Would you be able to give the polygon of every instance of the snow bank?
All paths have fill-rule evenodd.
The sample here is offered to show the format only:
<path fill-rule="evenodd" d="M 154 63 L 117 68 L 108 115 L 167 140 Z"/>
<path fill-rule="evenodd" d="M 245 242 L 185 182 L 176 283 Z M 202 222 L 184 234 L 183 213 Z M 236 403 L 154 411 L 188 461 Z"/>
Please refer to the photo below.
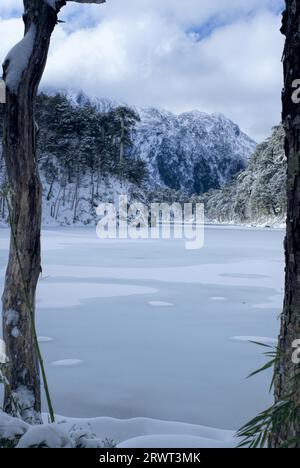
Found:
<path fill-rule="evenodd" d="M 5 81 L 7 86 L 12 93 L 17 93 L 20 82 L 24 71 L 28 65 L 29 59 L 32 53 L 36 32 L 36 27 L 33 23 L 30 28 L 22 40 L 17 44 L 13 47 L 6 57 L 4 64 L 8 63 L 7 64 L 6 74 Z"/>
<path fill-rule="evenodd" d="M 220 442 L 214 439 L 208 439 L 203 437 L 199 437 L 182 435 L 154 435 L 152 436 L 147 436 L 130 439 L 124 442 L 117 445 L 117 448 L 232 448 L 236 447 L 236 443 L 233 439 L 228 442 Z"/>
<path fill-rule="evenodd" d="M 0 410 L 0 439 L 10 440 L 14 440 L 15 438 L 23 436 L 27 432 L 30 427 L 30 425 L 21 420 L 10 416 Z"/>
<path fill-rule="evenodd" d="M 202 426 L 178 422 L 156 420 L 148 418 L 137 418 L 125 420 L 103 417 L 92 419 L 78 419 L 58 417 L 58 421 L 68 430 L 74 428 L 93 433 L 101 441 L 109 440 L 114 442 L 118 448 L 136 448 L 165 447 L 169 448 L 174 447 L 180 448 L 193 447 L 201 448 L 212 447 L 233 447 L 237 445 L 234 431 L 224 430 Z"/>
<path fill-rule="evenodd" d="M 70 436 L 68 434 L 63 428 L 56 424 L 50 424 L 46 425 L 41 425 L 31 426 L 25 434 L 21 438 L 16 448 L 24 448 L 41 446 L 45 446 L 51 448 L 73 448 L 73 443 Z"/>
<path fill-rule="evenodd" d="M 183 423 L 157 420 L 146 418 L 138 418 L 126 420 L 121 420 L 105 417 L 90 419 L 65 418 L 61 416 L 56 417 L 56 423 L 52 424 L 48 423 L 48 414 L 43 415 L 44 424 L 38 425 L 30 425 L 16 418 L 11 417 L 0 411 L 0 440 L 17 440 L 17 448 L 39 447 L 60 448 L 73 448 L 78 447 L 91 448 L 115 446 L 119 448 L 220 448 L 236 447 L 237 442 L 233 431 L 223 430 Z"/>

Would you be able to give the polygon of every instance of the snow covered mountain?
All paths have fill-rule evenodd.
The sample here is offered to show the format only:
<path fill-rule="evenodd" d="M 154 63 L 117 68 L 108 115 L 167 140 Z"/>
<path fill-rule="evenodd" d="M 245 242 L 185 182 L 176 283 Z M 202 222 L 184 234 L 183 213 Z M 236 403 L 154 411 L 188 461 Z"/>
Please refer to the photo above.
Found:
<path fill-rule="evenodd" d="M 153 187 L 166 187 L 189 194 L 201 194 L 212 188 L 219 188 L 229 181 L 239 172 L 245 168 L 248 160 L 255 149 L 256 143 L 240 130 L 238 126 L 221 114 L 214 114 L 210 115 L 199 111 L 194 111 L 178 115 L 153 108 L 139 110 L 141 120 L 138 124 L 134 144 L 135 154 L 147 163 L 150 183 Z"/>
<path fill-rule="evenodd" d="M 235 179 L 220 190 L 211 190 L 200 198 L 205 203 L 206 215 L 209 221 L 216 222 L 227 222 L 241 224 L 241 223 L 259 225 L 284 225 L 286 213 L 286 167 L 287 163 L 284 148 L 284 130 L 281 125 L 274 128 L 272 136 L 258 146 L 250 160 L 247 169 L 239 174 Z"/>
<path fill-rule="evenodd" d="M 154 108 L 134 108 L 140 119 L 136 126 L 133 138 L 133 153 L 135 157 L 142 160 L 146 163 L 149 173 L 148 183 L 152 189 L 165 187 L 190 195 L 203 193 L 212 188 L 220 188 L 228 182 L 238 173 L 245 168 L 256 147 L 256 143 L 240 130 L 239 126 L 220 113 L 209 114 L 196 110 L 178 115 L 162 109 Z M 69 101 L 75 106 L 83 107 L 92 103 L 100 113 L 107 112 L 120 106 L 126 106 L 126 104 L 106 99 L 90 98 L 83 93 L 77 93 L 70 90 L 65 94 Z"/>
<path fill-rule="evenodd" d="M 44 195 L 44 223 L 93 223 L 96 218 L 96 206 L 102 201 L 114 201 L 119 194 L 126 192 L 131 199 L 149 201 L 154 193 L 161 198 L 157 201 L 163 201 L 170 196 L 178 201 L 193 195 L 200 195 L 212 188 L 222 187 L 246 166 L 257 144 L 241 131 L 239 127 L 221 114 L 207 114 L 197 111 L 182 114 L 178 116 L 169 112 L 152 108 L 144 109 L 134 109 L 122 104 L 107 100 L 89 99 L 86 95 L 69 92 L 67 94 L 49 93 L 40 95 L 37 102 L 36 117 L 39 126 L 38 137 L 38 156 Z M 0 184 L 6 177 L 0 148 Z M 0 201 L 0 217 L 5 220 L 4 204 Z"/>

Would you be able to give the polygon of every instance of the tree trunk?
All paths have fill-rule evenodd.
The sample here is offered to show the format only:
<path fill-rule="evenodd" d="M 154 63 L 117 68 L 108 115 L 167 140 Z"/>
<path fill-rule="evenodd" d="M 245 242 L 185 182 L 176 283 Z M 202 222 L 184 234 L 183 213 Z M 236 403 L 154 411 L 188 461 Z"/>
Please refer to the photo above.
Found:
<path fill-rule="evenodd" d="M 284 67 L 283 114 L 283 122 L 286 134 L 285 146 L 288 163 L 287 197 L 288 201 L 287 212 L 287 231 L 285 243 L 286 269 L 284 308 L 281 321 L 281 331 L 279 339 L 280 361 L 275 371 L 275 398 L 277 402 L 284 397 L 292 394 L 293 403 L 299 407 L 300 401 L 300 389 L 299 384 L 294 377 L 299 373 L 299 367 L 292 362 L 293 346 L 293 341 L 300 338 L 300 104 L 295 102 L 293 95 L 295 88 L 294 80 L 300 79 L 300 1 L 286 0 L 286 9 L 283 16 L 282 34 L 287 35 L 283 59 Z M 274 435 L 271 445 L 277 447 L 289 440 L 294 439 L 292 447 L 300 447 L 300 428 L 299 419 L 282 425 L 278 433 Z"/>
<path fill-rule="evenodd" d="M 121 115 L 120 118 L 121 128 L 120 145 L 120 163 L 124 162 L 123 161 L 124 155 L 124 147 L 125 129 L 125 124 L 123 115 Z"/>
<path fill-rule="evenodd" d="M 55 26 L 57 18 L 56 12 L 41 0 L 24 0 L 24 14 L 25 34 L 33 27 L 35 32 L 32 50 L 17 86 L 12 86 L 8 77 L 14 62 L 9 55 L 3 66 L 4 79 L 7 83 L 4 122 L 4 137 L 3 144 L 9 184 L 11 190 L 12 218 L 11 228 L 16 237 L 26 285 L 24 285 L 21 270 L 18 263 L 16 248 L 11 234 L 9 260 L 5 280 L 5 287 L 3 297 L 3 333 L 9 360 L 7 376 L 10 385 L 5 389 L 4 410 L 9 413 L 13 413 L 15 399 L 19 402 L 21 417 L 38 422 L 41 405 L 39 369 L 34 343 L 32 324 L 24 293 L 24 287 L 34 310 L 36 286 L 41 269 L 40 246 L 41 212 L 41 186 L 37 165 L 34 118 L 34 106 L 38 87 L 46 62 L 51 34 Z"/>

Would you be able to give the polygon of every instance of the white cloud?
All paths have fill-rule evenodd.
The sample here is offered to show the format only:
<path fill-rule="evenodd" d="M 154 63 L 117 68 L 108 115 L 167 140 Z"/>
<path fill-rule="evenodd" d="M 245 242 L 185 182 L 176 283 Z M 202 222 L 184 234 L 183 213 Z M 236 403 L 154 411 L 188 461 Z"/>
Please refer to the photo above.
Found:
<path fill-rule="evenodd" d="M 13 19 L 0 20 L 0 35 L 1 39 L 0 46 L 0 57 L 3 61 L 5 57 L 9 51 L 22 37 L 24 29 L 21 20 L 17 18 L 11 18 Z"/>
<path fill-rule="evenodd" d="M 278 0 L 212 0 L 208 1 L 188 0 L 147 0 L 126 0 L 126 9 L 123 0 L 109 0 L 105 6 L 91 6 L 69 5 L 62 11 L 61 18 L 66 19 L 67 24 L 56 27 L 43 83 L 48 86 L 79 88 L 90 94 L 128 102 L 139 106 L 148 105 L 163 107 L 176 112 L 197 108 L 209 112 L 222 112 L 234 120 L 253 137 L 260 140 L 270 133 L 270 127 L 280 121 L 281 59 L 283 40 L 279 32 L 280 17 L 269 9 L 279 4 Z M 0 24 L 0 54 L 2 58 L 22 33 L 21 22 L 16 20 L 2 20 Z M 211 29 L 211 34 L 201 40 L 202 32 Z"/>
<path fill-rule="evenodd" d="M 23 1 L 21 0 L 1 0 L 0 9 L 0 18 L 2 17 L 9 16 L 16 12 L 21 10 L 22 9 Z"/>

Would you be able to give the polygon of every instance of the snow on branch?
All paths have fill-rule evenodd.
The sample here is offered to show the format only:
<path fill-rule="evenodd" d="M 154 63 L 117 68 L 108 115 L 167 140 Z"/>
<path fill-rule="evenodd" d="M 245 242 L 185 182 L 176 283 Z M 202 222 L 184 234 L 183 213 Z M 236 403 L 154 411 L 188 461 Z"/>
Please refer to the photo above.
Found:
<path fill-rule="evenodd" d="M 106 2 L 106 0 L 65 0 L 68 1 L 72 1 L 78 3 L 99 4 L 101 4 Z M 55 10 L 56 10 L 57 4 L 62 0 L 44 0 L 49 6 Z"/>
<path fill-rule="evenodd" d="M 106 2 L 106 0 L 66 0 L 68 1 L 72 1 L 78 3 L 88 3 L 101 4 Z M 59 0 L 44 0 L 50 7 L 55 8 L 57 2 L 58 4 Z"/>
<path fill-rule="evenodd" d="M 5 81 L 8 88 L 12 93 L 17 93 L 19 85 L 21 81 L 23 73 L 28 65 L 29 60 L 32 53 L 36 32 L 36 27 L 33 23 L 30 28 L 22 40 L 14 46 L 5 58 L 3 66 L 5 74 Z"/>

